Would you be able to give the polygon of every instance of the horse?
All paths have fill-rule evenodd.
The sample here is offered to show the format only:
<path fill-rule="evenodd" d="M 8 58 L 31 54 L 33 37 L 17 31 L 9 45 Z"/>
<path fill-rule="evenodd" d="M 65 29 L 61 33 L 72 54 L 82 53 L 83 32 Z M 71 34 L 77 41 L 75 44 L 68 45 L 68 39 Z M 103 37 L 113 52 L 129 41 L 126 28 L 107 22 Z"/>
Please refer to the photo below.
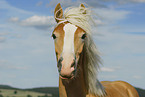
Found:
<path fill-rule="evenodd" d="M 92 38 L 91 23 L 90 21 L 93 21 L 92 18 L 90 9 L 85 7 L 84 4 L 80 4 L 80 6 L 78 7 L 70 7 L 65 9 L 64 14 L 60 4 L 59 2 L 56 6 L 54 13 L 54 17 L 57 23 L 52 33 L 52 36 L 54 40 L 55 49 L 57 64 L 59 75 L 59 96 L 62 97 L 139 97 L 139 96 L 136 90 L 133 86 L 126 82 L 122 81 L 104 81 L 100 82 L 97 77 L 97 74 L 100 66 L 101 60 L 99 54 L 99 53 Z"/>

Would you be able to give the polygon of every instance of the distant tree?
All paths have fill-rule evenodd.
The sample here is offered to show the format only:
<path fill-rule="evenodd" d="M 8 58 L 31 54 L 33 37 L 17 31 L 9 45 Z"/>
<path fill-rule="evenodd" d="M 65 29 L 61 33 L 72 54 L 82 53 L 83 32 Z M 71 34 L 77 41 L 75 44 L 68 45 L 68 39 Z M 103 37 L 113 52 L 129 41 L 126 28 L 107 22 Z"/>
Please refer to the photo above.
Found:
<path fill-rule="evenodd" d="M 31 95 L 27 95 L 27 97 L 33 97 Z"/>
<path fill-rule="evenodd" d="M 15 89 L 14 94 L 17 94 L 17 91 Z"/>
<path fill-rule="evenodd" d="M 0 96 L 0 97 L 4 97 L 1 93 Z"/>

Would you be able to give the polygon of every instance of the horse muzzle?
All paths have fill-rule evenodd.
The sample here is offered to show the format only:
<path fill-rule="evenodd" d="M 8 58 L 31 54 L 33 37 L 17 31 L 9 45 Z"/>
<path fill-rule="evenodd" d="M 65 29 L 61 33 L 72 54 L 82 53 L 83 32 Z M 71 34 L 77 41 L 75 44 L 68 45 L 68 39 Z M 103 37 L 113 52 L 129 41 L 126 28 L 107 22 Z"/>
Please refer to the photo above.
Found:
<path fill-rule="evenodd" d="M 74 78 L 76 72 L 76 68 L 77 64 L 76 59 L 77 58 L 69 56 L 67 57 L 60 57 L 57 64 L 58 69 L 59 73 L 61 79 L 70 79 Z"/>

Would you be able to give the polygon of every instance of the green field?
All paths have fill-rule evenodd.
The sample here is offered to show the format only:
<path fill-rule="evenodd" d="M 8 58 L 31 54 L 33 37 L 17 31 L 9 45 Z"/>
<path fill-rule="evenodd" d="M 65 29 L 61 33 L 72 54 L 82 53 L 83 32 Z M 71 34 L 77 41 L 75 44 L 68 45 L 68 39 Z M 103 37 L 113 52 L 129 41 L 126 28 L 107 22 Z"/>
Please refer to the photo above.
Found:
<path fill-rule="evenodd" d="M 52 95 L 50 94 L 41 93 L 28 91 L 21 90 L 17 90 L 5 89 L 0 89 L 0 97 L 52 97 Z"/>

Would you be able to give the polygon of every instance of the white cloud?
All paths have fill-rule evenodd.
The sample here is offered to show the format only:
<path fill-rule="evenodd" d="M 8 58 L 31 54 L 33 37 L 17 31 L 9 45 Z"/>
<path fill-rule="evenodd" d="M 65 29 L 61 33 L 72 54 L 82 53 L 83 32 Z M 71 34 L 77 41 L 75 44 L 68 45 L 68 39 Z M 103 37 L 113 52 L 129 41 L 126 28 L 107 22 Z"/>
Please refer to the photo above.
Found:
<path fill-rule="evenodd" d="M 110 80 L 118 78 L 118 76 L 114 75 L 103 75 L 99 76 L 99 78 L 105 80 L 103 79 L 107 80 Z"/>
<path fill-rule="evenodd" d="M 116 70 L 114 68 L 102 67 L 100 70 L 103 72 L 114 72 Z"/>
<path fill-rule="evenodd" d="M 10 21 L 13 22 L 17 23 L 22 26 L 33 27 L 37 28 L 38 29 L 43 29 L 44 30 L 53 28 L 55 25 L 55 21 L 53 16 L 39 16 L 35 15 L 33 16 L 32 16 L 24 20 L 19 20 L 19 18 L 17 17 L 10 18 Z"/>
<path fill-rule="evenodd" d="M 141 79 L 143 77 L 139 75 L 134 75 L 133 78 L 136 79 Z"/>
<path fill-rule="evenodd" d="M 107 8 L 97 7 L 98 8 L 93 8 L 93 15 L 94 17 L 98 17 L 99 18 L 93 20 L 95 21 L 97 25 L 104 25 L 113 23 L 123 19 L 127 18 L 127 15 L 131 13 L 131 12 L 123 10 L 119 10 Z M 19 25 L 24 26 L 30 27 L 34 27 L 38 29 L 42 29 L 45 30 L 49 28 L 53 28 L 51 27 L 55 25 L 55 21 L 53 16 L 42 16 L 34 15 L 30 17 L 25 19 L 26 20 L 20 20 L 18 17 L 14 17 L 10 18 L 10 21 L 13 22 L 19 22 Z M 52 5 L 56 6 L 57 2 L 56 0 L 52 1 L 48 4 L 50 5 Z M 66 2 L 71 4 L 64 4 L 67 3 L 62 1 L 62 5 L 67 5 L 72 6 L 71 3 L 73 1 L 69 0 L 69 2 Z M 95 2 L 92 0 L 90 1 L 88 2 Z M 80 1 L 76 1 L 79 2 L 80 4 Z M 39 2 L 37 3 L 42 3 L 40 2 Z M 73 5 L 75 5 L 74 3 Z"/>
<path fill-rule="evenodd" d="M 94 10 L 95 14 L 99 15 L 97 16 L 99 17 L 94 19 L 94 20 L 97 25 L 104 25 L 116 22 L 123 19 L 127 18 L 127 15 L 131 13 L 128 11 L 121 10 L 109 9 L 105 8 L 103 9 L 97 8 L 95 9 Z M 18 21 L 20 20 L 18 19 L 20 18 L 14 17 L 10 19 L 12 23 L 13 22 L 17 22 L 19 21 L 19 23 L 21 26 L 34 27 L 38 29 L 45 29 L 43 30 L 54 27 L 55 23 L 56 24 L 53 16 L 39 16 L 36 15 L 32 16 L 24 20 Z M 95 15 L 94 16 L 95 18 Z"/>
<path fill-rule="evenodd" d="M 19 20 L 19 18 L 17 17 L 13 17 L 9 19 L 9 21 L 14 22 L 18 22 Z"/>
<path fill-rule="evenodd" d="M 131 55 L 138 54 L 144 54 L 145 50 L 145 45 L 143 45 L 145 40 L 145 36 L 143 35 L 137 35 L 122 33 L 101 33 L 105 36 L 101 37 L 98 38 L 100 38 L 99 40 L 104 43 L 105 43 L 104 48 L 103 46 L 104 51 L 108 51 L 107 54 L 107 55 L 114 54 L 122 54 L 120 55 L 127 54 Z M 108 46 L 107 48 L 105 47 Z M 109 49 L 110 51 L 107 50 Z"/>
<path fill-rule="evenodd" d="M 50 24 L 54 25 L 54 17 L 52 16 L 39 16 L 35 15 L 35 16 L 30 17 L 22 21 L 21 22 L 22 25 L 27 26 L 39 26 L 50 25 Z"/>
<path fill-rule="evenodd" d="M 100 19 L 100 21 L 96 21 L 97 23 L 102 24 L 111 24 L 115 22 L 117 22 L 121 20 L 128 18 L 127 17 L 131 12 L 123 10 L 118 10 L 106 8 L 101 9 L 103 8 L 96 8 L 92 10 L 94 11 L 92 12 L 95 12 L 98 16 Z"/>
<path fill-rule="evenodd" d="M 115 0 L 118 2 L 123 4 L 126 3 L 145 3 L 145 0 Z"/>
<path fill-rule="evenodd" d="M 27 67 L 15 65 L 10 63 L 8 60 L 0 60 L 0 69 L 5 69 L 6 70 L 10 69 L 17 70 L 26 70 L 27 68 Z"/>
<path fill-rule="evenodd" d="M 145 0 L 78 0 L 74 2 L 73 0 L 69 0 L 66 2 L 63 0 L 60 1 L 56 0 L 52 0 L 48 5 L 47 3 L 47 7 L 53 7 L 57 5 L 58 3 L 62 3 L 60 4 L 64 7 L 73 6 L 71 5 L 75 6 L 73 5 L 78 5 L 82 3 L 85 3 L 91 7 L 98 8 L 108 8 L 108 5 L 105 3 L 109 2 L 107 3 L 114 2 L 120 4 L 124 4 L 129 3 L 133 4 L 134 3 L 145 3 Z"/>

